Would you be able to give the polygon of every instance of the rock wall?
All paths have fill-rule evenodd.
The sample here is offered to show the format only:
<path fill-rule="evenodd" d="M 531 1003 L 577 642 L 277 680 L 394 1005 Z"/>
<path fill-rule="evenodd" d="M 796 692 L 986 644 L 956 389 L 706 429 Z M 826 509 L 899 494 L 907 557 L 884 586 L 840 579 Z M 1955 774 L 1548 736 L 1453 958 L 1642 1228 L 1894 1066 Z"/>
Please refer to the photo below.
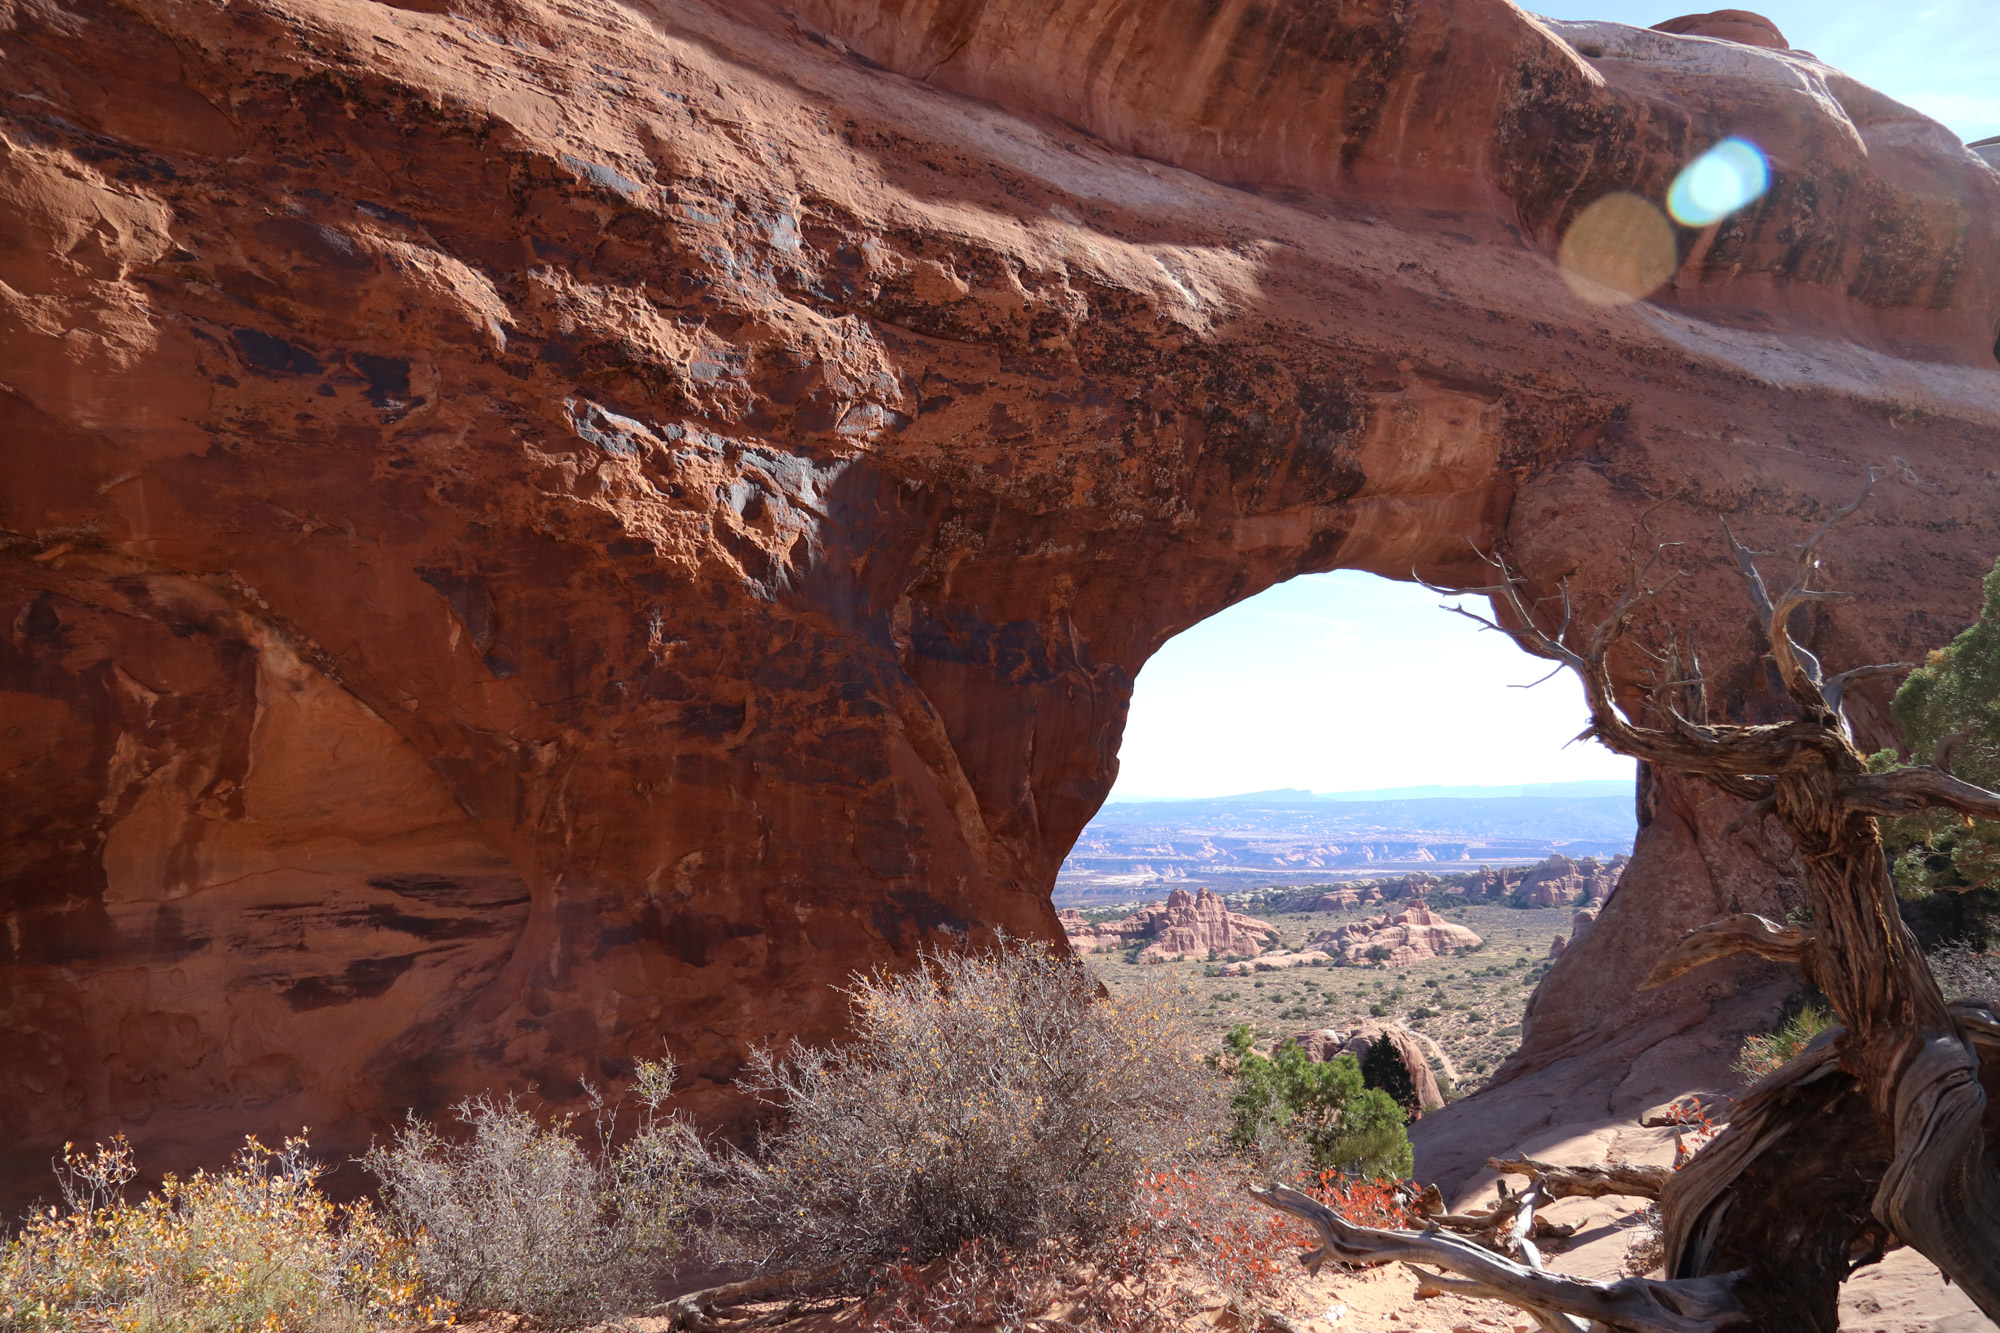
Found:
<path fill-rule="evenodd" d="M 1505 545 L 1540 593 L 1599 607 L 1641 515 L 1686 547 L 1691 573 L 1673 600 L 1746 712 L 1766 698 L 1712 515 L 1769 548 L 1852 494 L 1866 462 L 1893 469 L 1867 514 L 1828 548 L 1830 579 L 1869 596 L 1814 615 L 1811 643 L 1835 663 L 1911 656 L 1961 625 L 2000 537 L 1992 503 L 2000 177 L 1938 126 L 1806 58 L 1702 39 L 1531 19 L 1505 0 L 1119 4 L 536 0 L 5 0 L 0 5 L 0 943 L 0 1196 L 38 1190 L 57 1144 L 127 1132 L 150 1169 L 217 1160 L 241 1134 L 308 1126 L 336 1157 L 403 1112 L 497 1085 L 564 1102 L 665 1044 L 684 1062 L 690 1108 L 723 1119 L 747 1041 L 837 1035 L 850 971 L 995 930 L 1055 937 L 1047 888 L 1111 783 L 1132 677 L 1169 636 L 1280 579 L 1339 567 L 1477 586 L 1475 549 Z M 1755 973 L 1723 971 L 1627 1001 L 1661 943 L 1725 907 L 1769 905 L 1785 872 L 1720 837 L 1729 805 L 1662 778 L 1645 783 L 1639 852 L 1599 923 L 1558 962 L 1530 1015 L 1521 1079 L 1566 1051 L 1615 1084 L 1633 1056 L 1611 1038 L 1681 1022 Z M 1552 258 L 1578 210 L 1615 188 L 1657 197 L 1690 154 L 1725 132 L 1755 136 L 1777 168 L 1770 194 L 1721 226 L 1682 233 L 1669 286 L 1639 306 L 1581 304 Z M 1883 736 L 1880 693 L 1856 702 L 1863 732 Z"/>

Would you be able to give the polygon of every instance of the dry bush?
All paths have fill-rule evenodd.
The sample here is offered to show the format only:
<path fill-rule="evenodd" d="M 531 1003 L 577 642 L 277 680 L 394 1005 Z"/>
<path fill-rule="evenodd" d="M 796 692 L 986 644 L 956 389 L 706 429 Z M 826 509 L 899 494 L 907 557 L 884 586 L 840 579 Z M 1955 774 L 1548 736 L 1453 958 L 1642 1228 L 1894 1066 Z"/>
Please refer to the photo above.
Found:
<path fill-rule="evenodd" d="M 673 1066 L 664 1061 L 641 1064 L 636 1090 L 641 1113 L 635 1134 L 610 1148 L 616 1114 L 602 1109 L 588 1145 L 570 1116 L 544 1122 L 509 1099 L 473 1098 L 453 1110 L 470 1135 L 454 1141 L 413 1117 L 388 1144 L 372 1148 L 362 1163 L 380 1179 L 383 1205 L 390 1220 L 411 1243 L 427 1289 L 464 1311 L 510 1310 L 555 1323 L 582 1322 L 626 1308 L 646 1295 L 661 1262 L 679 1248 L 703 1152 L 691 1129 L 660 1111 L 673 1080 Z"/>
<path fill-rule="evenodd" d="M 1159 989 L 1108 998 L 1078 964 L 1040 944 L 1006 941 L 983 955 L 930 955 L 913 975 L 859 977 L 849 992 L 854 1040 L 838 1052 L 805 1049 L 757 1053 L 743 1084 L 778 1109 L 778 1122 L 751 1153 L 720 1159 L 715 1214 L 743 1256 L 766 1268 L 873 1267 L 888 1261 L 923 1265 L 972 1243 L 1030 1255 L 1042 1241 L 1060 1239 L 1087 1247 L 1121 1234 L 1133 1216 L 1136 1188 L 1144 1177 L 1191 1161 L 1207 1148 L 1220 1124 L 1223 1087 L 1202 1065 L 1182 1007 Z"/>
<path fill-rule="evenodd" d="M 1031 1327 L 1051 1333 L 1175 1333 L 1219 1310 L 1230 1311 L 1239 1327 L 1258 1327 L 1261 1315 L 1277 1307 L 1299 1273 L 1295 1253 L 1319 1243 L 1300 1223 L 1256 1204 L 1245 1191 L 1249 1176 L 1241 1163 L 1221 1161 L 1156 1173 L 1139 1181 L 1131 1217 L 1123 1231 L 1082 1254 L 1058 1242 L 1045 1241 L 1025 1251 L 969 1242 L 953 1255 L 927 1265 L 895 1264 L 878 1271 L 862 1328 L 883 1333 L 955 1333 L 968 1327 L 1014 1333 Z M 1357 1224 L 1382 1227 L 1413 1224 L 1393 1185 L 1344 1178 L 1330 1170 L 1298 1184 Z"/>
<path fill-rule="evenodd" d="M 1634 1228 L 1621 1264 L 1621 1270 L 1627 1276 L 1642 1277 L 1661 1269 L 1665 1261 L 1665 1240 L 1662 1215 L 1657 1201 L 1648 1204 Z"/>
<path fill-rule="evenodd" d="M 184 1330 L 190 1333 L 333 1333 L 429 1320 L 440 1311 L 417 1296 L 419 1286 L 413 1252 L 384 1228 L 367 1204 L 338 1208 L 317 1187 L 322 1168 L 307 1158 L 304 1139 L 290 1139 L 276 1152 L 248 1139 L 229 1172 L 166 1178 L 160 1189 L 133 1205 L 122 1198 L 136 1172 L 128 1145 L 120 1138 L 90 1154 L 68 1152 L 58 1173 L 64 1205 L 40 1210 L 0 1253 L 0 1327 L 22 1330 Z"/>

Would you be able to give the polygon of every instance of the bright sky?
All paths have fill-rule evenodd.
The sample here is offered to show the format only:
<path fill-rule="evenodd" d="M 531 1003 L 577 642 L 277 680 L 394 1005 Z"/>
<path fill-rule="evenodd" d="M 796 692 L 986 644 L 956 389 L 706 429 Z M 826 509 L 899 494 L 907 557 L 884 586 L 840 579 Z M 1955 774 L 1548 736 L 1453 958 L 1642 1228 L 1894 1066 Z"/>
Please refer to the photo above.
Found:
<path fill-rule="evenodd" d="M 1775 22 L 1790 44 L 1946 124 L 1968 142 L 2000 134 L 2000 0 L 1918 0 L 1893 6 L 1878 0 L 1750 0 L 1732 5 L 1692 0 L 1517 0 L 1525 9 L 1554 18 L 1608 20 L 1643 27 L 1684 14 L 1734 6 L 1761 14 Z"/>
<path fill-rule="evenodd" d="M 1579 688 L 1564 674 L 1528 691 L 1508 687 L 1537 679 L 1546 668 L 1503 637 L 1439 610 L 1437 594 L 1352 571 L 1294 579 L 1206 621 L 1169 642 L 1143 669 L 1137 682 L 1113 798 L 1222 795 L 1283 787 L 1338 791 L 1425 784 L 1489 785 L 1631 777 L 1632 764 L 1592 743 L 1564 745 L 1585 723 Z M 1773 19 L 1791 43 L 1943 122 L 1968 142 L 2000 133 L 2000 0 L 1920 0 L 1890 9 L 1877 0 L 1760 0 L 1743 6 Z M 1611 20 L 1642 26 L 1714 6 L 1645 0 L 1536 0 L 1525 7 L 1554 18 Z"/>
<path fill-rule="evenodd" d="M 1285 787 L 1338 791 L 1434 784 L 1499 785 L 1632 777 L 1633 764 L 1590 742 L 1563 747 L 1586 723 L 1579 686 L 1565 674 L 1527 691 L 1508 687 L 1534 681 L 1548 670 L 1504 637 L 1439 609 L 1439 594 L 1353 570 L 1291 579 L 1171 639 L 1140 671 L 1120 757 L 1121 773 L 1112 797 L 1215 796 Z M 1485 599 L 1467 599 L 1467 605 L 1484 611 Z"/>

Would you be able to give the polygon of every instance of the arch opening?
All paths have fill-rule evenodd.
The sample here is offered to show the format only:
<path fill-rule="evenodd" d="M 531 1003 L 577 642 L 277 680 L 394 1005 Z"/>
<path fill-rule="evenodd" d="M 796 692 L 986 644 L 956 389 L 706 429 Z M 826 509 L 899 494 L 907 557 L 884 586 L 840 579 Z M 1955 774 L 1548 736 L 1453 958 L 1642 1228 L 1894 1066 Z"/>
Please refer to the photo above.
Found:
<path fill-rule="evenodd" d="M 1433 1045 L 1442 1079 L 1462 1093 L 1491 1075 L 1517 1044 L 1532 986 L 1614 890 L 1636 837 L 1633 761 L 1575 737 L 1586 717 L 1579 685 L 1441 604 L 1455 601 L 1416 585 L 1352 570 L 1297 577 L 1241 602 L 1169 640 L 1137 677 L 1113 792 L 1063 863 L 1053 895 L 1071 939 L 1116 987 L 1159 975 L 1160 965 L 1180 973 L 1196 1024 L 1216 1044 L 1242 1024 L 1263 1044 L 1330 1028 L 1346 1036 L 1397 1022 Z"/>

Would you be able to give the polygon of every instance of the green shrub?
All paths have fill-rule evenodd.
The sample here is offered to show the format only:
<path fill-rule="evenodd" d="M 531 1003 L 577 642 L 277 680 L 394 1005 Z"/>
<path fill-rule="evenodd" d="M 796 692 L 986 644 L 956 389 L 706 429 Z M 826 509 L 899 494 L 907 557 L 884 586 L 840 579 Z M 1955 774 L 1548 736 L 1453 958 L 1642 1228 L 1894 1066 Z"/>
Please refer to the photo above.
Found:
<path fill-rule="evenodd" d="M 1286 1043 L 1270 1058 L 1255 1052 L 1250 1028 L 1238 1025 L 1227 1037 L 1227 1053 L 1235 1072 L 1231 1141 L 1238 1149 L 1275 1160 L 1301 1151 L 1314 1170 L 1334 1169 L 1370 1177 L 1407 1177 L 1414 1167 L 1403 1111 L 1388 1092 L 1367 1087 L 1359 1061 L 1345 1053 L 1328 1062 L 1313 1062 L 1296 1043 Z"/>
<path fill-rule="evenodd" d="M 1200 1065 L 1183 1005 L 1156 986 L 1110 998 L 1077 963 L 1039 944 L 1007 942 L 985 955 L 929 955 L 915 974 L 859 977 L 849 992 L 853 1039 L 840 1050 L 757 1051 L 742 1084 L 778 1110 L 778 1125 L 749 1152 L 721 1159 L 714 1205 L 736 1247 L 765 1267 L 871 1266 L 886 1261 L 921 1264 L 975 1242 L 1019 1250 L 1050 1240 L 1087 1246 L 1128 1226 L 1141 1179 L 1198 1157 L 1220 1127 L 1222 1085 Z"/>
<path fill-rule="evenodd" d="M 1917 763 L 1929 762 L 1940 739 L 1963 734 L 1950 760 L 1954 775 L 1989 788 L 2000 782 L 2000 563 L 1984 578 L 1984 602 L 1980 619 L 1944 647 L 1930 653 L 1923 667 L 1913 672 L 1896 693 L 1890 710 Z M 1883 840 L 1901 891 L 1918 896 L 1934 890 L 2000 886 L 2000 823 L 1983 820 L 1965 821 L 1950 811 L 1940 809 L 1882 821 Z M 1886 751 L 1870 757 L 1871 769 L 1895 768 L 1896 754 Z M 1988 941 L 1973 940 L 1976 948 Z"/>
<path fill-rule="evenodd" d="M 1385 1092 L 1407 1116 L 1420 1113 L 1422 1108 L 1414 1080 L 1394 1042 L 1385 1032 L 1371 1043 L 1358 1061 L 1365 1086 Z"/>
<path fill-rule="evenodd" d="M 641 1111 L 636 1132 L 619 1147 L 607 1148 L 613 1117 L 605 1112 L 596 1126 L 595 1146 L 587 1145 L 570 1116 L 544 1122 L 511 1100 L 474 1097 L 453 1110 L 470 1135 L 455 1141 L 413 1117 L 388 1144 L 372 1148 L 362 1163 L 381 1180 L 381 1198 L 390 1221 L 412 1243 L 427 1289 L 465 1311 L 513 1311 L 555 1323 L 583 1322 L 625 1308 L 644 1294 L 660 1261 L 677 1250 L 696 1175 L 705 1158 L 691 1130 L 660 1111 L 674 1078 L 670 1061 L 642 1063 L 636 1088 Z"/>
<path fill-rule="evenodd" d="M 249 1139 L 227 1172 L 166 1177 L 160 1189 L 131 1204 L 122 1195 L 136 1174 L 129 1146 L 119 1138 L 89 1154 L 66 1151 L 58 1176 L 64 1204 L 36 1211 L 19 1235 L 0 1246 L 0 1328 L 24 1331 L 87 1329 L 158 1333 L 334 1333 L 427 1321 L 449 1312 L 421 1300 L 413 1252 L 383 1227 L 367 1204 L 336 1207 L 317 1186 L 324 1169 L 307 1157 L 304 1139 L 289 1139 L 275 1152 Z"/>
<path fill-rule="evenodd" d="M 1801 1053 L 1814 1037 L 1837 1023 L 1837 1018 L 1826 1009 L 1807 1004 L 1770 1035 L 1747 1037 L 1732 1067 L 1747 1080 L 1753 1082 L 1775 1072 Z"/>

